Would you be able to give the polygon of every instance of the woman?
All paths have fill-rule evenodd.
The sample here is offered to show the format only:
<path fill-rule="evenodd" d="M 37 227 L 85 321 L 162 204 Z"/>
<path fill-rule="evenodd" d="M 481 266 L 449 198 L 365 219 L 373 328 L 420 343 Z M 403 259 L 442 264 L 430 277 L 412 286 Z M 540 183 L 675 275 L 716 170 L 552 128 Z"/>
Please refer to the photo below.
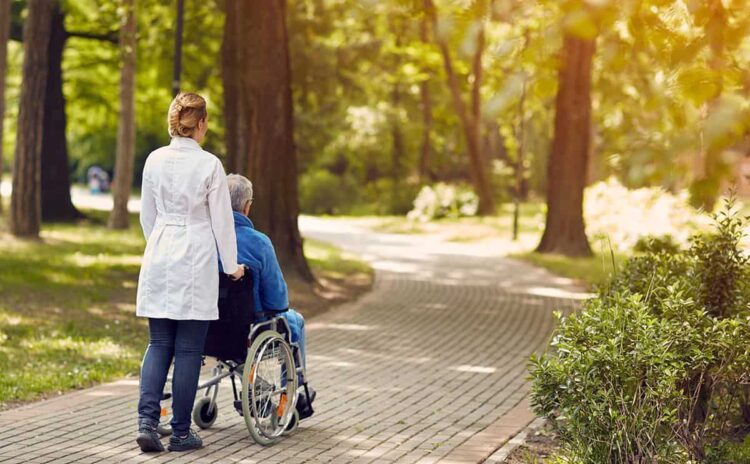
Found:
<path fill-rule="evenodd" d="M 168 115 L 169 134 L 172 138 L 170 145 L 156 150 L 148 156 L 143 173 L 140 221 L 147 241 L 139 279 L 136 315 L 149 318 L 150 341 L 142 364 L 138 410 L 139 422 L 137 442 L 143 452 L 165 450 L 156 431 L 160 414 L 160 402 L 169 368 L 174 357 L 174 367 L 172 387 L 173 431 L 169 446 L 169 451 L 183 451 L 202 447 L 202 441 L 190 428 L 192 407 L 195 397 L 201 364 L 201 357 L 209 322 L 218 318 L 218 269 L 217 250 L 224 272 L 239 280 L 245 269 L 237 264 L 237 249 L 230 198 L 222 165 L 218 158 L 200 148 L 207 130 L 206 101 L 195 93 L 180 93 L 171 103 Z"/>

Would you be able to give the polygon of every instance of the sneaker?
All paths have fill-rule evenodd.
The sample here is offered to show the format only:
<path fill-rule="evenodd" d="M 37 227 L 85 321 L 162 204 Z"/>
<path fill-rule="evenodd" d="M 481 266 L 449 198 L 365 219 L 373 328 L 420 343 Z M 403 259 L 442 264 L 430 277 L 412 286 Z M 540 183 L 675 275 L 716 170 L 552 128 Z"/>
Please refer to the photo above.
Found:
<path fill-rule="evenodd" d="M 187 436 L 179 437 L 173 434 L 170 440 L 168 447 L 169 451 L 185 451 L 197 449 L 201 448 L 203 445 L 201 438 L 192 430 L 190 430 Z"/>
<path fill-rule="evenodd" d="M 142 422 L 139 426 L 136 441 L 142 452 L 163 452 L 164 448 L 161 442 L 155 426 L 153 424 L 146 422 Z"/>

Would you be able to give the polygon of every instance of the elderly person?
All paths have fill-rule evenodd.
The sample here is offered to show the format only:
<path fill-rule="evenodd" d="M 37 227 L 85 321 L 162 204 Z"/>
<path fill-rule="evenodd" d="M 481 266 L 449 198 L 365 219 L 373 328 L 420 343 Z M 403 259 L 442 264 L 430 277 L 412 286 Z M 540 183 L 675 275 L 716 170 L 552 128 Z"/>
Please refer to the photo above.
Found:
<path fill-rule="evenodd" d="M 137 315 L 148 318 L 150 340 L 144 356 L 141 371 L 137 442 L 143 452 L 164 451 L 156 430 L 161 412 L 160 404 L 168 371 L 174 358 L 172 389 L 173 433 L 169 445 L 169 451 L 183 451 L 202 447 L 202 440 L 190 429 L 192 408 L 195 397 L 201 364 L 202 350 L 210 320 L 218 319 L 218 257 L 224 272 L 239 280 L 244 273 L 244 268 L 237 264 L 237 247 L 230 198 L 222 165 L 219 159 L 201 148 L 207 129 L 206 101 L 195 93 L 180 93 L 171 103 L 168 115 L 169 134 L 172 138 L 169 146 L 159 148 L 148 156 L 143 173 L 141 223 L 147 242 L 139 278 L 137 297 Z"/>
<path fill-rule="evenodd" d="M 280 314 L 288 320 L 291 331 L 292 341 L 298 343 L 300 347 L 302 362 L 306 364 L 305 355 L 304 317 L 294 309 L 289 309 L 287 285 L 285 281 L 271 241 L 266 235 L 256 230 L 248 216 L 253 202 L 253 186 L 250 180 L 241 175 L 231 174 L 227 178 L 227 183 L 230 195 L 237 240 L 238 261 L 244 265 L 257 281 L 260 311 L 286 310 Z M 315 396 L 315 392 L 310 388 L 310 404 Z M 307 397 L 302 400 L 307 402 Z"/>

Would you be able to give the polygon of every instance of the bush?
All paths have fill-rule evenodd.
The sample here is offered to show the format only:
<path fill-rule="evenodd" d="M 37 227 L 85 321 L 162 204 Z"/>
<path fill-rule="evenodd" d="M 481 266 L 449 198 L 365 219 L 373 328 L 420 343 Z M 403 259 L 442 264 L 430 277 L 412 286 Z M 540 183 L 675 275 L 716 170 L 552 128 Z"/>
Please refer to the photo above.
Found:
<path fill-rule="evenodd" d="M 300 208 L 303 213 L 312 214 L 336 214 L 346 211 L 356 203 L 356 196 L 350 182 L 345 178 L 337 176 L 325 169 L 312 169 L 301 175 L 299 187 Z"/>
<path fill-rule="evenodd" d="M 675 241 L 671 235 L 665 235 L 663 236 L 644 236 L 639 238 L 633 248 L 633 251 L 641 253 L 646 253 L 657 254 L 659 253 L 674 254 L 679 252 L 681 248 L 680 244 Z"/>
<path fill-rule="evenodd" d="M 443 183 L 439 183 L 432 186 L 423 186 L 413 203 L 413 209 L 406 215 L 410 219 L 425 222 L 436 219 L 476 216 L 478 208 L 478 198 L 471 188 L 461 185 L 451 185 Z"/>
<path fill-rule="evenodd" d="M 632 258 L 621 272 L 576 314 L 562 318 L 552 342 L 553 353 L 532 359 L 533 403 L 537 413 L 551 419 L 561 438 L 565 457 L 575 462 L 683 462 L 706 459 L 706 450 L 720 442 L 730 428 L 741 427 L 747 404 L 747 384 L 750 380 L 750 299 L 747 288 L 750 272 L 746 255 L 740 246 L 744 222 L 731 213 L 732 205 L 729 201 L 725 212 L 715 217 L 715 234 L 692 236 L 689 249 L 675 252 L 672 247 L 651 244 L 642 256 Z"/>
<path fill-rule="evenodd" d="M 689 236 L 706 220 L 689 205 L 687 193 L 673 195 L 660 188 L 651 188 L 629 189 L 622 185 L 614 177 L 604 182 L 599 182 L 586 189 L 584 206 L 587 234 L 592 237 L 608 237 L 617 250 L 622 252 L 630 250 L 644 237 L 657 237 L 670 236 L 675 243 L 681 246 L 687 245 Z"/>

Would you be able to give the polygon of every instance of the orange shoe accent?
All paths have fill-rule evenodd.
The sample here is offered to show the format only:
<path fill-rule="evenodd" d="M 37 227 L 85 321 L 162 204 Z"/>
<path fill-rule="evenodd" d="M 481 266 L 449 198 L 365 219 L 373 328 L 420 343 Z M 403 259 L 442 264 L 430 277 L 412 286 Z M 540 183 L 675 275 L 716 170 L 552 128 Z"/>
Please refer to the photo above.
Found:
<path fill-rule="evenodd" d="M 287 403 L 287 397 L 286 393 L 282 393 L 280 397 L 279 405 L 277 411 L 277 413 L 278 417 L 282 417 Z"/>
<path fill-rule="evenodd" d="M 165 408 L 161 408 L 161 409 L 160 413 L 161 417 L 166 417 L 167 415 L 167 409 Z"/>

